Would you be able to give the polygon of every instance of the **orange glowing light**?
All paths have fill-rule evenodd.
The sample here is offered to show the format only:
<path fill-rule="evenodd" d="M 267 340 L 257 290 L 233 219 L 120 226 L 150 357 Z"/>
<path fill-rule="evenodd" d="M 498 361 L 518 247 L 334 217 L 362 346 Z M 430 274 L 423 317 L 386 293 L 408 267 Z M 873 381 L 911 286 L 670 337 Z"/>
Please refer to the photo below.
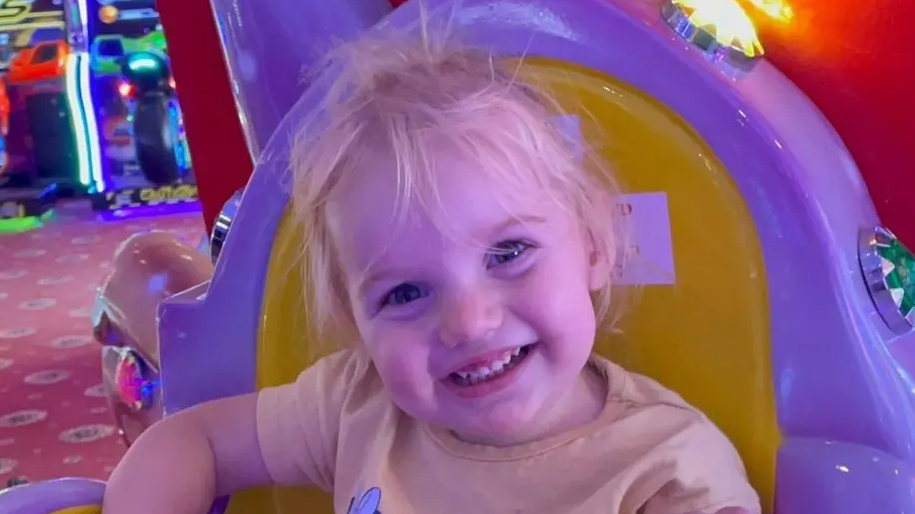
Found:
<path fill-rule="evenodd" d="M 679 7 L 687 17 L 693 26 L 702 28 L 714 35 L 716 40 L 721 44 L 741 51 L 749 58 L 762 56 L 765 52 L 752 21 L 746 12 L 736 0 L 673 0 L 673 4 Z M 755 0 L 757 2 L 764 3 L 770 0 Z"/>
<path fill-rule="evenodd" d="M 112 5 L 107 5 L 100 8 L 98 12 L 99 17 L 102 22 L 106 24 L 111 24 L 117 21 L 119 17 L 119 12 L 118 8 Z"/>

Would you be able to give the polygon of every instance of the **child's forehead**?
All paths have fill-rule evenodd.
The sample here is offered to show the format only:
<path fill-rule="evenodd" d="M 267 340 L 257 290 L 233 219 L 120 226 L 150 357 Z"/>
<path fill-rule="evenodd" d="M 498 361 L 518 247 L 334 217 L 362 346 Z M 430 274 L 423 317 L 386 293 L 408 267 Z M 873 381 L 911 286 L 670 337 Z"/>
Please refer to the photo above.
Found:
<path fill-rule="evenodd" d="M 515 216 L 529 211 L 537 212 L 556 201 L 553 194 L 533 177 L 525 176 L 524 172 L 495 169 L 487 163 L 457 151 L 444 149 L 435 152 L 434 161 L 427 164 L 408 163 L 399 170 L 397 159 L 380 152 L 367 153 L 331 194 L 331 203 L 338 208 L 352 213 L 365 212 L 365 217 L 373 219 L 393 217 L 398 218 L 407 213 L 413 218 L 431 218 L 436 224 L 449 219 L 472 224 L 475 218 L 487 222 L 494 216 Z"/>
<path fill-rule="evenodd" d="M 394 242 L 407 247 L 439 246 L 455 242 L 483 242 L 494 233 L 521 222 L 542 224 L 562 222 L 562 210 L 555 198 L 534 184 L 527 186 L 522 179 L 513 184 L 508 180 L 495 178 L 479 163 L 455 153 L 442 152 L 434 169 L 419 177 L 398 175 L 394 158 L 367 159 L 352 175 L 353 180 L 342 181 L 329 202 L 328 218 L 335 241 L 351 250 L 377 248 Z"/>

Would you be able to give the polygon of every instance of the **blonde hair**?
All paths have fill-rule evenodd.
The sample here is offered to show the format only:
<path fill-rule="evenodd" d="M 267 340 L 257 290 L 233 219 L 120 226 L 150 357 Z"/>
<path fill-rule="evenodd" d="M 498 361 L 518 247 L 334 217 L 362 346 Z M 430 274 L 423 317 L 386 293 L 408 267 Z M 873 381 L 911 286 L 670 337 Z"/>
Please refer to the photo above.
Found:
<path fill-rule="evenodd" d="M 618 263 L 621 233 L 612 216 L 612 198 L 619 193 L 615 178 L 605 164 L 580 141 L 571 138 L 556 121 L 564 112 L 552 95 L 519 79 L 523 61 L 499 58 L 483 50 L 461 45 L 450 35 L 432 38 L 423 22 L 418 38 L 409 33 L 383 32 L 342 45 L 331 54 L 329 62 L 340 70 L 316 115 L 305 120 L 294 141 L 290 161 L 293 174 L 292 206 L 304 232 L 303 258 L 310 329 L 324 336 L 331 327 L 351 334 L 354 320 L 326 214 L 328 199 L 343 179 L 363 167 L 379 150 L 395 157 L 400 206 L 416 201 L 427 208 L 436 204 L 434 153 L 443 141 L 502 184 L 522 190 L 538 187 L 578 217 L 600 256 L 608 261 L 608 270 Z M 605 319 L 610 308 L 609 286 L 594 298 L 599 323 Z"/>

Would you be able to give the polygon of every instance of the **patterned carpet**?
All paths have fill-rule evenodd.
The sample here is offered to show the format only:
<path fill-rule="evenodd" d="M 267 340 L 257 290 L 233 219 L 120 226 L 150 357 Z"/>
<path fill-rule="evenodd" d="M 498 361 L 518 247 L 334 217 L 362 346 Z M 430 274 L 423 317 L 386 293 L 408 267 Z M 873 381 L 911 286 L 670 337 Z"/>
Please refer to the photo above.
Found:
<path fill-rule="evenodd" d="M 105 478 L 124 451 L 101 389 L 100 348 L 91 336 L 90 311 L 96 287 L 110 265 L 110 260 L 117 245 L 131 234 L 154 228 L 170 231 L 196 245 L 205 231 L 198 213 L 110 222 L 99 222 L 84 202 L 61 205 L 57 217 L 43 228 L 28 233 L 0 235 L 0 489 L 11 477 L 25 477 L 32 481 L 68 476 Z"/>

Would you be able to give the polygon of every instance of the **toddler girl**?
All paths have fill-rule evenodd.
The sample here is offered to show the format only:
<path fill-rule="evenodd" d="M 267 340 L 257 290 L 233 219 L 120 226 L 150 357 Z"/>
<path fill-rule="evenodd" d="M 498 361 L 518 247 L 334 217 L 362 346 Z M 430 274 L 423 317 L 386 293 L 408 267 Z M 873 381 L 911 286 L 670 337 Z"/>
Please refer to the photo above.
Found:
<path fill-rule="evenodd" d="M 294 212 L 306 230 L 302 248 L 308 275 L 311 325 L 324 337 L 353 343 L 304 371 L 295 383 L 198 406 L 157 423 L 131 448 L 110 479 L 104 505 L 105 514 L 204 514 L 214 497 L 265 484 L 315 486 L 332 493 L 337 514 L 507 514 L 672 514 L 759 513 L 759 501 L 730 442 L 706 417 L 660 385 L 592 354 L 596 332 L 609 307 L 610 278 L 617 254 L 610 199 L 616 192 L 612 174 L 555 123 L 560 111 L 547 94 L 518 79 L 516 69 L 481 51 L 399 36 L 396 41 L 364 39 L 344 46 L 336 56 L 343 70 L 327 97 L 321 117 L 307 121 L 292 153 Z"/>

